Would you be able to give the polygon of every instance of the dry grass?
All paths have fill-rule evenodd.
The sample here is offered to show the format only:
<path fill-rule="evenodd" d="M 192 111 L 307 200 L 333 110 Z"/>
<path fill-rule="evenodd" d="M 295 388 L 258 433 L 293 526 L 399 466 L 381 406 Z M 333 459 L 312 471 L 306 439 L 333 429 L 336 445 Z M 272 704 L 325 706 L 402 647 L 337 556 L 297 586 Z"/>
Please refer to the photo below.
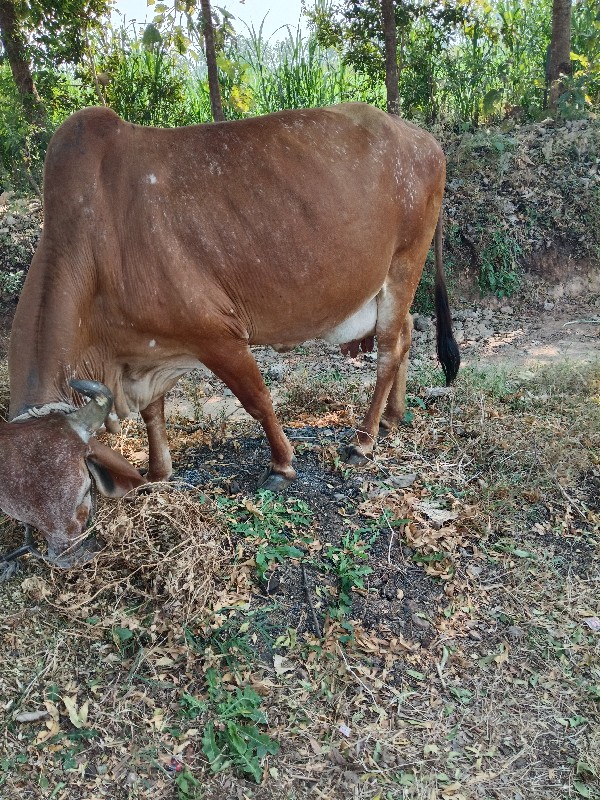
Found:
<path fill-rule="evenodd" d="M 192 615 L 197 616 L 215 604 L 216 586 L 225 555 L 224 546 L 228 538 L 206 504 L 199 501 L 196 492 L 179 491 L 166 484 L 157 484 L 151 494 L 127 499 L 118 503 L 102 501 L 95 523 L 86 532 L 98 535 L 104 546 L 91 565 L 85 566 L 69 579 L 67 592 L 61 570 L 52 570 L 52 594 L 44 598 L 71 617 L 76 611 L 79 617 L 89 616 L 91 603 L 104 595 L 118 597 L 124 593 L 143 602 L 160 602 L 162 614 L 183 623 Z"/>
<path fill-rule="evenodd" d="M 286 423 L 292 422 L 296 425 L 305 424 L 330 424 L 322 421 L 324 415 L 333 414 L 336 418 L 337 424 L 350 425 L 357 423 L 357 414 L 366 401 L 367 393 L 363 381 L 345 379 L 334 372 L 321 374 L 317 376 L 311 375 L 306 372 L 294 372 L 286 381 L 284 394 L 276 407 L 279 418 Z"/>
<path fill-rule="evenodd" d="M 332 499 L 327 517 L 316 507 L 307 560 L 313 581 L 305 592 L 294 558 L 283 568 L 282 577 L 297 581 L 296 606 L 286 588 L 267 596 L 256 581 L 254 560 L 258 540 L 231 535 L 230 522 L 241 510 L 256 516 L 256 501 L 240 499 L 225 515 L 193 489 L 160 486 L 153 494 L 102 506 L 95 526 L 107 545 L 94 563 L 66 574 L 29 561 L 24 574 L 1 587 L 3 609 L 0 638 L 3 752 L 0 756 L 0 794 L 3 798 L 153 798 L 337 798 L 451 800 L 599 798 L 600 638 L 591 621 L 600 616 L 598 559 L 600 431 L 599 366 L 543 371 L 528 377 L 464 371 L 452 400 L 440 400 L 379 446 L 375 463 L 347 478 L 362 477 L 361 493 L 348 510 Z M 256 690 L 269 723 L 261 728 L 280 743 L 280 754 L 263 759 L 263 782 L 257 786 L 230 770 L 213 775 L 202 750 L 202 736 L 210 719 L 224 725 L 207 692 L 207 671 L 215 667 L 229 696 L 237 686 Z M 375 524 L 385 511 L 390 520 L 409 519 L 403 527 L 383 528 L 381 547 L 368 555 L 373 571 L 362 590 L 354 593 L 353 631 L 323 613 L 332 595 L 331 580 L 321 580 L 318 565 L 328 542 L 338 542 L 340 533 Z M 310 601 L 325 624 L 321 641 L 300 622 Z M 216 430 L 210 442 L 213 456 L 228 447 L 229 458 L 245 456 Z M 131 455 L 144 449 L 134 426 L 118 446 Z M 397 490 L 391 480 L 410 471 L 418 477 L 412 486 Z M 393 602 L 377 588 L 383 575 L 396 581 Z M 173 756 L 186 766 L 187 784 L 168 768 Z M 324 480 L 345 487 L 338 472 L 324 472 Z M 46 714 L 37 720 L 17 721 L 21 712 Z M 193 714 L 184 703 L 187 695 L 201 703 Z M 435 505 L 449 514 L 442 523 L 432 516 Z M 307 411 L 305 396 L 294 407 Z M 374 623 L 367 610 L 381 612 Z"/>

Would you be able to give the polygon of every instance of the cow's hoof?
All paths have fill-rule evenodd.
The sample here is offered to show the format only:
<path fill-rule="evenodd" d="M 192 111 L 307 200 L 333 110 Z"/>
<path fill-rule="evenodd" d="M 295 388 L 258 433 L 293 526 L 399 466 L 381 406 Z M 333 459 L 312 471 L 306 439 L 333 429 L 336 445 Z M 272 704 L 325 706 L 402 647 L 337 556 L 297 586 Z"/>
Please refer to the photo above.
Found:
<path fill-rule="evenodd" d="M 385 424 L 380 424 L 378 430 L 378 440 L 385 439 L 390 436 L 394 428 Z"/>
<path fill-rule="evenodd" d="M 355 466 L 363 466 L 369 463 L 372 457 L 365 455 L 358 445 L 352 444 L 345 447 L 343 454 L 345 463 Z"/>
<path fill-rule="evenodd" d="M 5 582 L 9 580 L 16 575 L 20 568 L 20 562 L 17 560 L 7 562 L 0 562 L 0 583 Z"/>
<path fill-rule="evenodd" d="M 282 492 L 285 488 L 293 482 L 293 480 L 287 478 L 283 475 L 274 471 L 270 466 L 262 476 L 260 480 L 257 488 L 266 490 L 278 493 Z"/>

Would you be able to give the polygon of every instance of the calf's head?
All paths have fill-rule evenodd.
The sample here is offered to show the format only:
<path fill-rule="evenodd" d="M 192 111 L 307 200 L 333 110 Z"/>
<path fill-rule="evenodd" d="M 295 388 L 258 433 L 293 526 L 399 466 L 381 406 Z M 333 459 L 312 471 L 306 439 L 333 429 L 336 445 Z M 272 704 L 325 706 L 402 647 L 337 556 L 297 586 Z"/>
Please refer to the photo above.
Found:
<path fill-rule="evenodd" d="M 67 414 L 53 412 L 47 416 L 0 424 L 0 509 L 10 516 L 39 530 L 46 538 L 48 545 L 48 559 L 58 566 L 66 568 L 90 559 L 94 552 L 84 541 L 86 527 L 92 513 L 92 480 L 103 494 L 118 498 L 146 481 L 123 456 L 97 441 L 93 435 L 103 424 L 112 406 L 112 394 L 103 384 L 92 381 L 72 381 L 71 385 L 78 393 L 92 398 L 86 405 Z"/>

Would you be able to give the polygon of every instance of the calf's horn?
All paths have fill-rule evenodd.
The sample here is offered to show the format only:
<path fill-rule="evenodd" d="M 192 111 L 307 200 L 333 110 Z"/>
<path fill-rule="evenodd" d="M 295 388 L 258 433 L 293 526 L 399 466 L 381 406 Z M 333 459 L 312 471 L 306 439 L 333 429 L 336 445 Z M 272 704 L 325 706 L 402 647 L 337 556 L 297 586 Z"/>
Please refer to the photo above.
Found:
<path fill-rule="evenodd" d="M 92 434 L 102 426 L 111 409 L 113 401 L 113 396 L 110 390 L 103 384 L 97 381 L 77 380 L 70 380 L 70 386 L 78 393 L 91 398 L 90 402 L 67 415 L 67 420 L 71 426 L 75 430 L 87 440 Z"/>

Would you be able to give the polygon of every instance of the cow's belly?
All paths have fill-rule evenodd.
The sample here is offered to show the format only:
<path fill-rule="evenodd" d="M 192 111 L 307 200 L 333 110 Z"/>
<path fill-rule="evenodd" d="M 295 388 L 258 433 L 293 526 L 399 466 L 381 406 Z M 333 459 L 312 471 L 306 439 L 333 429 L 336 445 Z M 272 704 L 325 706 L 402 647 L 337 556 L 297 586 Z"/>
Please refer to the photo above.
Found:
<path fill-rule="evenodd" d="M 152 402 L 169 391 L 182 376 L 193 369 L 198 368 L 206 369 L 199 360 L 187 356 L 179 358 L 171 358 L 163 364 L 149 363 L 128 364 L 122 371 L 122 386 L 125 403 L 123 407 L 116 409 L 119 417 L 123 418 L 144 409 Z"/>
<path fill-rule="evenodd" d="M 375 333 L 377 318 L 377 300 L 373 298 L 360 308 L 348 318 L 330 330 L 324 333 L 319 337 L 327 341 L 332 344 L 344 344 L 351 341 L 360 340 Z"/>

